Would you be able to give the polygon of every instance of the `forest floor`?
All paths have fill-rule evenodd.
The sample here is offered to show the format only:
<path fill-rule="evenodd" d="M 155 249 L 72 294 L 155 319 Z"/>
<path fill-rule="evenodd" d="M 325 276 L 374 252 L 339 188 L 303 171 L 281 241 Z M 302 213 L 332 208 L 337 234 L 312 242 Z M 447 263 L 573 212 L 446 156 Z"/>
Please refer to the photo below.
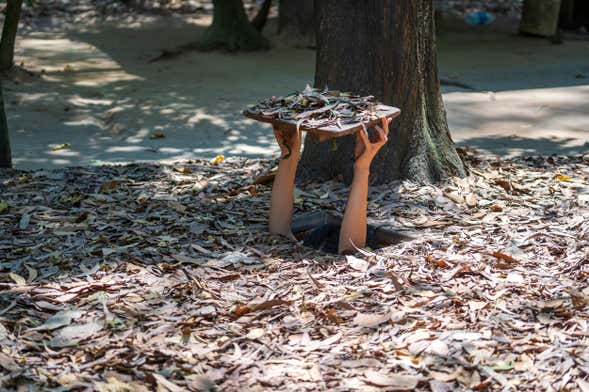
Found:
<path fill-rule="evenodd" d="M 270 187 L 265 178 L 275 161 L 234 158 L 215 163 L 205 160 L 179 162 L 173 165 L 140 164 L 29 171 L 0 170 L 0 272 L 0 389 L 36 390 L 161 391 L 232 391 L 283 390 L 314 391 L 429 390 L 433 391 L 476 390 L 589 390 L 589 172 L 589 158 L 527 158 L 498 161 L 468 154 L 471 176 L 435 186 L 404 181 L 370 189 L 369 218 L 412 234 L 414 239 L 377 250 L 363 250 L 355 256 L 341 257 L 322 253 L 265 233 Z M 299 183 L 296 200 L 296 212 L 324 209 L 342 211 L 348 190 L 337 182 Z"/>
<path fill-rule="evenodd" d="M 67 12 L 81 11 L 73 15 L 50 12 L 26 19 L 17 41 L 16 60 L 36 76 L 19 73 L 16 82 L 5 82 L 6 107 L 11 133 L 15 165 L 20 168 L 48 168 L 72 165 L 92 165 L 107 162 L 156 161 L 210 157 L 222 154 L 227 156 L 272 157 L 277 151 L 271 130 L 242 116 L 241 109 L 260 99 L 302 88 L 313 81 L 315 54 L 314 50 L 286 48 L 273 38 L 277 20 L 271 19 L 265 31 L 275 43 L 271 51 L 254 53 L 189 53 L 167 61 L 149 62 L 162 51 L 196 39 L 210 22 L 210 17 L 203 13 L 162 15 L 126 13 L 96 17 L 94 7 L 81 2 L 81 6 L 63 6 Z M 442 86 L 452 135 L 459 144 L 500 156 L 566 154 L 589 153 L 589 40 L 566 40 L 563 45 L 551 45 L 549 40 L 514 36 L 518 24 L 496 22 L 489 26 L 468 26 L 459 20 L 440 31 L 438 47 L 441 77 L 452 83 L 471 85 L 473 90 L 451 85 Z"/>

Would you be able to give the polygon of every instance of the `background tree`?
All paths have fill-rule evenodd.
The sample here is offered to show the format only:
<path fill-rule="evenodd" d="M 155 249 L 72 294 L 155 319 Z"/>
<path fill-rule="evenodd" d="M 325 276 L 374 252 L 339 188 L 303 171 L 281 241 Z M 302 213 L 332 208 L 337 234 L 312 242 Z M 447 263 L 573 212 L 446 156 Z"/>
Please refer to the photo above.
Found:
<path fill-rule="evenodd" d="M 308 47 L 315 47 L 316 43 L 315 36 L 314 16 L 315 0 L 279 0 L 278 33 L 282 40 L 293 46 Z"/>
<path fill-rule="evenodd" d="M 4 105 L 2 84 L 0 79 L 0 168 L 8 168 L 12 167 L 11 153 L 8 128 Z"/>
<path fill-rule="evenodd" d="M 316 2 L 317 56 L 316 63 L 315 86 L 321 88 L 327 85 L 332 89 L 375 95 L 382 102 L 400 107 L 402 111 L 401 116 L 391 124 L 390 141 L 380 152 L 373 163 L 371 171 L 377 184 L 396 179 L 408 178 L 416 180 L 435 181 L 451 175 L 465 175 L 465 168 L 456 151 L 449 132 L 438 79 L 436 55 L 433 0 L 367 0 L 360 2 L 353 0 L 323 0 Z M 306 138 L 301 164 L 303 176 L 329 178 L 342 174 L 347 181 L 351 178 L 354 136 L 321 143 L 311 138 Z"/>
<path fill-rule="evenodd" d="M 5 13 L 5 17 L 1 40 L 0 41 L 0 70 L 5 71 L 11 69 L 14 63 L 14 48 L 22 7 L 22 0 L 8 0 Z"/>
<path fill-rule="evenodd" d="M 269 48 L 269 41 L 251 24 L 246 15 L 242 0 L 213 0 L 214 7 L 213 14 L 213 22 L 203 33 L 200 39 L 194 46 L 201 50 L 224 49 L 232 51 L 265 49 Z"/>
<path fill-rule="evenodd" d="M 257 13 L 251 22 L 254 27 L 259 31 L 262 31 L 267 21 L 270 9 L 272 4 L 272 0 L 264 0 L 261 5 Z"/>
<path fill-rule="evenodd" d="M 561 7 L 561 0 L 524 0 L 523 4 L 521 22 L 519 27 L 520 33 L 549 37 L 555 35 L 557 30 L 559 15 Z"/>

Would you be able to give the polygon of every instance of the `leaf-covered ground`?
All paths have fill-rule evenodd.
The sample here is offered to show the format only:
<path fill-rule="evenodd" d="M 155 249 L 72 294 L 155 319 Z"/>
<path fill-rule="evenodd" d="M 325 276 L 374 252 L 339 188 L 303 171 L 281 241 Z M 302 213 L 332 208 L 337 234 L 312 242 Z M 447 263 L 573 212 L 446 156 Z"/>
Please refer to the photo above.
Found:
<path fill-rule="evenodd" d="M 73 168 L 57 171 L 0 171 L 0 390 L 37 390 L 160 391 L 353 390 L 589 390 L 589 312 L 589 161 L 580 157 L 534 158 L 511 161 L 485 160 L 470 156 L 471 176 L 435 186 L 406 182 L 371 188 L 369 214 L 372 220 L 410 231 L 415 239 L 390 247 L 346 257 L 324 254 L 286 240 L 269 236 L 265 233 L 270 187 L 263 179 L 275 162 L 251 160 L 196 161 L 167 165 L 141 165 Z M 337 182 L 299 184 L 296 212 L 343 208 L 348 190 Z"/>

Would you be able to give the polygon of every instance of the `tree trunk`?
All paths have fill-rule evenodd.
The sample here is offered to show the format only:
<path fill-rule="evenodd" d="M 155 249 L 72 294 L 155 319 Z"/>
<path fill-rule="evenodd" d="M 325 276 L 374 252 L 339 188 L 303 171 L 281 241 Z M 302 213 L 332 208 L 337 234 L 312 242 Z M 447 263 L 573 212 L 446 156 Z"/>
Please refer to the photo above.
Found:
<path fill-rule="evenodd" d="M 371 171 L 374 183 L 383 183 L 398 179 L 410 179 L 430 182 L 456 175 L 465 176 L 465 167 L 455 149 L 448 128 L 437 71 L 433 1 L 429 0 L 367 0 L 360 2 L 353 0 L 323 0 L 317 2 L 316 15 L 318 49 L 316 63 L 315 86 L 321 88 L 327 85 L 331 89 L 374 95 L 384 103 L 400 107 L 403 113 L 391 124 L 390 140 L 382 149 L 373 162 Z M 321 143 L 306 137 L 301 165 L 303 177 L 326 178 L 342 175 L 347 183 L 351 179 L 354 136 L 349 136 Z"/>
<path fill-rule="evenodd" d="M 255 16 L 252 20 L 251 23 L 257 31 L 262 31 L 267 22 L 269 12 L 272 4 L 272 0 L 265 0 Z"/>
<path fill-rule="evenodd" d="M 1 79 L 0 81 L 0 168 L 8 168 L 12 167 L 11 154 L 9 135 L 6 116 L 4 106 L 2 86 Z"/>
<path fill-rule="evenodd" d="M 22 0 L 8 0 L 7 3 L 6 12 L 0 45 L 0 70 L 5 71 L 11 69 L 14 63 L 14 49 L 22 5 Z"/>
<path fill-rule="evenodd" d="M 582 27 L 589 29 L 589 2 L 586 0 L 562 0 L 559 18 L 559 27 L 565 29 L 572 30 L 576 30 Z"/>
<path fill-rule="evenodd" d="M 521 33 L 547 37 L 551 37 L 556 34 L 560 9 L 561 4 L 561 0 L 525 0 L 523 4 L 521 20 L 519 30 Z"/>
<path fill-rule="evenodd" d="M 315 0 L 279 0 L 279 7 L 278 33 L 281 40 L 291 46 L 300 47 L 316 47 L 314 18 Z"/>
<path fill-rule="evenodd" d="M 254 27 L 249 21 L 245 12 L 243 5 L 242 0 L 214 0 L 213 22 L 204 32 L 197 44 L 198 49 L 204 50 L 225 49 L 230 51 L 245 50 L 252 50 L 265 49 L 269 48 L 269 42 Z"/>

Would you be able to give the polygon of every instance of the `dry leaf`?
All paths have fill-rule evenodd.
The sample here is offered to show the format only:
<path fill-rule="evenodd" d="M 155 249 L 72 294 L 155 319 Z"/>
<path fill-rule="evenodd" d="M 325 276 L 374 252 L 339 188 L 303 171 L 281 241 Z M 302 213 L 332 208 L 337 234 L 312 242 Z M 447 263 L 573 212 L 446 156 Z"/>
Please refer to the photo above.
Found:
<path fill-rule="evenodd" d="M 186 390 L 185 389 L 177 385 L 172 382 L 167 380 L 164 376 L 161 375 L 156 373 L 152 373 L 151 375 L 156 381 L 158 385 L 159 388 L 160 386 L 164 391 L 175 392 L 183 392 Z M 160 390 L 158 387 L 158 392 Z"/>
<path fill-rule="evenodd" d="M 470 193 L 466 196 L 465 200 L 468 207 L 473 208 L 477 206 L 478 204 L 478 199 L 474 193 Z"/>
<path fill-rule="evenodd" d="M 262 328 L 254 328 L 247 333 L 246 338 L 250 340 L 253 340 L 258 339 L 265 335 L 265 330 Z"/>
<path fill-rule="evenodd" d="M 491 255 L 497 258 L 505 261 L 509 263 L 519 263 L 519 261 L 511 256 L 502 252 L 498 251 L 496 251 L 491 254 Z"/>
<path fill-rule="evenodd" d="M 392 319 L 390 313 L 380 314 L 376 314 L 358 313 L 354 319 L 353 324 L 360 327 L 369 328 L 374 328 Z"/>
<path fill-rule="evenodd" d="M 368 270 L 369 264 L 368 262 L 364 260 L 351 255 L 347 255 L 345 256 L 349 266 L 356 271 L 365 272 Z"/>
<path fill-rule="evenodd" d="M 222 155 L 218 155 L 210 161 L 213 164 L 218 164 L 224 161 L 225 157 Z"/>
<path fill-rule="evenodd" d="M 382 373 L 371 370 L 367 370 L 364 374 L 367 382 L 373 385 L 384 387 L 390 387 L 390 390 L 411 390 L 415 389 L 422 378 L 418 376 L 391 373 L 387 374 Z"/>
<path fill-rule="evenodd" d="M 26 279 L 19 275 L 14 273 L 9 273 L 8 275 L 17 285 L 21 285 L 22 286 L 26 285 Z"/>
<path fill-rule="evenodd" d="M 53 147 L 52 146 L 52 151 L 57 151 L 66 149 L 70 149 L 71 148 L 71 144 L 69 143 L 64 143 L 62 144 L 57 145 Z"/>

